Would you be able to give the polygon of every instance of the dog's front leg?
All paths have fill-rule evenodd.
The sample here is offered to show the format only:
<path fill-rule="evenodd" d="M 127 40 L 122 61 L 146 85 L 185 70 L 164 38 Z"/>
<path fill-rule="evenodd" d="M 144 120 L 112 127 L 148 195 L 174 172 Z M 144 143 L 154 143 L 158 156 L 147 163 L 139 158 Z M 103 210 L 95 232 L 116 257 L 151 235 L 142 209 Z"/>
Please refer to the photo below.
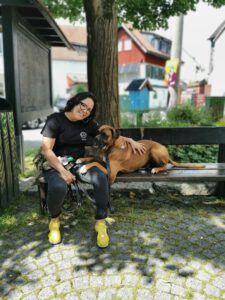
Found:
<path fill-rule="evenodd" d="M 108 174 L 107 170 L 102 165 L 97 162 L 92 162 L 92 163 L 82 166 L 79 170 L 80 173 L 82 174 L 86 174 L 88 170 L 94 167 L 96 167 L 100 170 L 106 175 Z"/>
<path fill-rule="evenodd" d="M 80 158 L 76 160 L 76 164 L 79 164 L 84 162 L 88 162 L 94 159 L 92 158 L 94 157 L 82 157 L 84 158 Z"/>

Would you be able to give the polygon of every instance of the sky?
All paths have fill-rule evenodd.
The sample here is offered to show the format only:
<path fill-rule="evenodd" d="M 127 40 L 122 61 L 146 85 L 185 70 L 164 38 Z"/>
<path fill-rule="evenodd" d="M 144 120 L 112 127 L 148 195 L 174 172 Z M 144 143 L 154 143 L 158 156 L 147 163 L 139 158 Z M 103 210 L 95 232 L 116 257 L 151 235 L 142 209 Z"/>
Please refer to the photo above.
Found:
<path fill-rule="evenodd" d="M 199 64 L 205 69 L 205 72 L 196 74 L 195 69 L 195 64 L 192 59 L 191 60 L 183 50 L 182 55 L 182 60 L 186 63 L 182 66 L 181 73 L 181 79 L 187 82 L 194 80 L 200 80 L 206 77 L 209 69 L 210 49 L 210 42 L 208 39 L 210 36 L 225 19 L 225 6 L 221 7 L 223 8 L 216 9 L 203 3 L 197 5 L 197 10 L 194 12 L 190 12 L 184 17 L 183 40 L 183 47 L 190 55 L 194 57 Z M 167 31 L 163 30 L 159 30 L 156 32 L 172 40 L 174 35 L 174 18 L 169 19 L 169 28 Z M 219 56 L 219 49 L 217 49 L 217 44 L 219 45 L 220 41 L 219 40 L 216 42 L 215 51 L 215 56 Z M 225 31 L 223 34 L 225 38 Z M 222 41 L 222 35 L 221 38 Z M 225 54 L 225 48 L 224 51 Z"/>

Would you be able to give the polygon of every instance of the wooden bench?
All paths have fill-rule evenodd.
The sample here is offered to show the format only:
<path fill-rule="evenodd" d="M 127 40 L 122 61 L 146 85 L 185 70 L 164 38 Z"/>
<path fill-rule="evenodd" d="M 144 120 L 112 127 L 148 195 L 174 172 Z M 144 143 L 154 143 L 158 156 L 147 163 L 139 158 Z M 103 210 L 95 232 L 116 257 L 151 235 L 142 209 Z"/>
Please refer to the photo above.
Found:
<path fill-rule="evenodd" d="M 225 127 L 196 127 L 194 128 L 143 128 L 121 129 L 120 130 L 121 135 L 133 138 L 134 140 L 149 139 L 156 141 L 166 146 L 171 145 L 219 145 L 218 157 L 216 163 L 204 163 L 206 168 L 197 170 L 191 169 L 183 169 L 171 167 L 165 172 L 157 174 L 152 174 L 148 172 L 143 173 L 139 171 L 127 174 L 120 173 L 115 182 L 175 182 L 179 183 L 184 182 L 194 183 L 205 182 L 217 182 L 216 194 L 221 197 L 225 197 Z M 45 180 L 42 177 L 38 184 L 39 195 L 40 199 L 41 210 L 46 209 L 43 206 L 45 200 L 46 188 Z"/>
<path fill-rule="evenodd" d="M 201 182 L 218 182 L 216 193 L 218 196 L 225 197 L 225 127 L 194 127 L 192 128 L 143 128 L 121 129 L 120 130 L 121 135 L 130 137 L 136 140 L 145 139 L 150 139 L 158 142 L 166 146 L 171 145 L 219 145 L 218 157 L 216 163 L 203 163 L 207 168 L 196 170 L 192 169 L 183 169 L 171 167 L 165 172 L 157 174 L 152 174 L 149 172 L 142 173 L 139 171 L 127 174 L 120 173 L 115 182 L 190 182 L 194 183 Z"/>

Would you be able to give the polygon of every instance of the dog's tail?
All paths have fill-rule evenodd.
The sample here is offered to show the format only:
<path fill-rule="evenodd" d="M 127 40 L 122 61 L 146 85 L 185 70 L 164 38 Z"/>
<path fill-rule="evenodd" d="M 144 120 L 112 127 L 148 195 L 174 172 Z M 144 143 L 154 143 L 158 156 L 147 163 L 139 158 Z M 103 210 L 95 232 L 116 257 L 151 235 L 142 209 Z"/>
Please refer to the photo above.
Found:
<path fill-rule="evenodd" d="M 169 163 L 176 167 L 180 168 L 184 168 L 197 169 L 201 169 L 205 168 L 205 165 L 200 164 L 196 164 L 182 163 L 178 163 L 174 161 L 171 159 L 170 158 Z"/>

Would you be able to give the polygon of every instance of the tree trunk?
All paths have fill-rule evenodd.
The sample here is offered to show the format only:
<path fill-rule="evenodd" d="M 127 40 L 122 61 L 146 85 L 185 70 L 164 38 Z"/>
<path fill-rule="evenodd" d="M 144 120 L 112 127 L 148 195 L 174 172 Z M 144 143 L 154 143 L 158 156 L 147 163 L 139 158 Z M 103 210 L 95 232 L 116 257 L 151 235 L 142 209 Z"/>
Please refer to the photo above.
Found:
<path fill-rule="evenodd" d="M 117 45 L 118 41 L 117 36 L 117 13 L 115 0 L 84 0 L 84 4 L 86 16 L 88 39 L 87 43 L 88 47 L 88 83 L 89 91 L 93 92 L 97 98 L 97 119 L 100 124 L 109 124 L 115 127 L 119 127 L 119 112 L 118 89 L 118 60 Z"/>

